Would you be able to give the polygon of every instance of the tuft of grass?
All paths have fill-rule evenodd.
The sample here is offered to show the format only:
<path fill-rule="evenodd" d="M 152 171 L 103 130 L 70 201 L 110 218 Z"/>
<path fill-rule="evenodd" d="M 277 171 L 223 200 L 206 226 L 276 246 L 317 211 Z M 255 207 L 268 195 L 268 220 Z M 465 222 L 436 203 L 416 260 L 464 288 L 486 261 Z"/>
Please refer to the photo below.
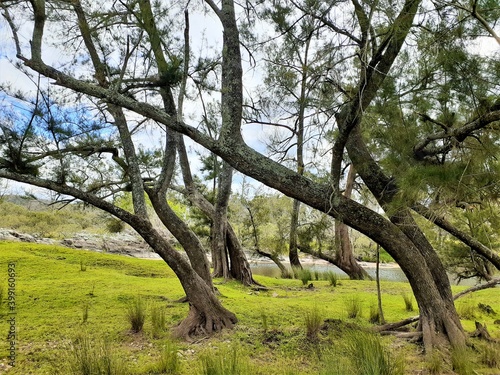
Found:
<path fill-rule="evenodd" d="M 405 305 L 405 310 L 408 312 L 414 311 L 413 306 L 413 296 L 409 293 L 404 292 L 400 295 L 402 295 Z"/>
<path fill-rule="evenodd" d="M 80 271 L 85 272 L 87 270 L 87 266 L 82 258 L 81 260 L 80 258 Z"/>
<path fill-rule="evenodd" d="M 297 278 L 300 279 L 303 285 L 307 285 L 308 282 L 312 280 L 312 274 L 310 269 L 305 268 L 303 269 L 298 269 L 297 272 Z"/>
<path fill-rule="evenodd" d="M 269 327 L 268 324 L 268 313 L 267 315 L 266 311 L 262 310 L 261 313 L 261 317 L 262 327 L 265 334 L 267 332 Z"/>
<path fill-rule="evenodd" d="M 479 350 L 480 350 L 480 362 L 490 368 L 500 368 L 500 349 L 490 342 L 486 344 L 481 346 Z"/>
<path fill-rule="evenodd" d="M 326 279 L 332 287 L 336 287 L 338 283 L 338 276 L 335 272 L 331 271 L 326 271 L 325 274 Z"/>
<path fill-rule="evenodd" d="M 429 375 L 438 375 L 443 373 L 444 369 L 444 364 L 445 362 L 442 353 L 436 350 L 434 350 L 431 354 L 427 355 L 425 363 L 425 367 Z"/>
<path fill-rule="evenodd" d="M 453 348 L 451 352 L 451 361 L 453 370 L 459 375 L 474 375 L 474 365 L 471 359 L 472 356 L 470 352 L 467 348 Z"/>
<path fill-rule="evenodd" d="M 113 349 L 108 341 L 100 341 L 94 342 L 87 333 L 83 333 L 76 338 L 73 342 L 69 353 L 66 353 L 67 357 L 66 366 L 66 373 L 73 375 L 125 375 L 130 373 Z"/>
<path fill-rule="evenodd" d="M 137 296 L 129 305 L 127 309 L 127 318 L 131 326 L 132 332 L 137 333 L 142 331 L 145 322 L 146 316 L 146 308 L 145 304 L 140 296 Z"/>
<path fill-rule="evenodd" d="M 347 299 L 345 304 L 348 318 L 352 318 L 353 319 L 359 316 L 361 317 L 362 309 L 362 303 L 359 297 L 355 296 Z"/>
<path fill-rule="evenodd" d="M 356 369 L 355 373 L 361 375 L 400 375 L 404 374 L 403 362 L 395 360 L 387 349 L 383 345 L 379 336 L 370 333 L 359 331 L 352 331 L 347 334 L 347 352 L 352 364 Z"/>
<path fill-rule="evenodd" d="M 90 306 L 90 302 L 88 301 L 84 301 L 82 305 L 82 323 L 86 323 L 88 321 Z"/>
<path fill-rule="evenodd" d="M 237 345 L 231 345 L 233 346 L 209 350 L 205 351 L 199 355 L 199 359 L 201 366 L 201 375 L 248 375 L 253 374 L 250 368 L 249 359 Z"/>
<path fill-rule="evenodd" d="M 159 360 L 149 368 L 149 373 L 156 374 L 179 374 L 181 367 L 181 362 L 178 353 L 179 348 L 173 341 L 167 340 L 164 345 L 160 354 Z"/>
<path fill-rule="evenodd" d="M 317 281 L 321 280 L 320 279 L 321 274 L 318 270 L 314 270 L 313 272 L 314 276 L 314 279 Z"/>
<path fill-rule="evenodd" d="M 304 317 L 304 321 L 306 329 L 306 336 L 309 342 L 318 342 L 318 334 L 322 325 L 323 321 L 319 308 L 315 305 L 310 309 L 305 312 Z"/>
<path fill-rule="evenodd" d="M 471 320 L 475 319 L 476 315 L 476 306 L 469 300 L 464 302 L 463 302 L 457 306 L 457 311 L 461 319 Z"/>
<path fill-rule="evenodd" d="M 374 324 L 378 324 L 380 321 L 380 312 L 376 304 L 372 303 L 370 306 L 369 319 L 368 319 L 370 323 Z"/>
<path fill-rule="evenodd" d="M 150 310 L 153 335 L 156 338 L 160 337 L 163 332 L 165 331 L 166 327 L 166 314 L 165 309 L 160 305 L 156 304 L 152 305 Z"/>

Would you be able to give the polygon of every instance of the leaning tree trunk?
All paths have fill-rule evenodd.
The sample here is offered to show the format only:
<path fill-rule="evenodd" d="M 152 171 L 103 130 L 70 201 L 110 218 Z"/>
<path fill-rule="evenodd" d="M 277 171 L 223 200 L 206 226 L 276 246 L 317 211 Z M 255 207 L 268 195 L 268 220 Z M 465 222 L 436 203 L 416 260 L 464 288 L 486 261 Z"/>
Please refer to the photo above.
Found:
<path fill-rule="evenodd" d="M 379 241 L 376 241 L 394 258 L 408 278 L 411 285 L 421 313 L 419 326 L 422 331 L 425 349 L 429 351 L 447 342 L 455 346 L 461 346 L 465 345 L 466 338 L 453 302 L 450 283 L 445 269 L 436 252 L 414 220 L 408 207 L 403 207 L 395 210 L 390 206 L 398 190 L 395 180 L 387 177 L 372 157 L 363 140 L 359 126 L 351 132 L 347 147 L 350 157 L 363 180 L 381 206 L 389 212 L 393 212 L 390 219 L 408 239 L 411 245 L 407 251 L 401 251 L 406 245 L 401 244 L 399 249 L 392 247 L 398 243 L 385 245 Z M 409 260 L 406 255 L 411 253 Z"/>
<path fill-rule="evenodd" d="M 213 290 L 196 272 L 185 258 L 181 254 L 171 247 L 169 243 L 156 231 L 148 221 L 144 220 L 138 220 L 135 216 L 130 224 L 162 258 L 172 269 L 179 279 L 189 302 L 189 312 L 187 317 L 175 328 L 174 333 L 177 337 L 186 338 L 193 336 L 210 334 L 221 330 L 224 328 L 232 328 L 237 321 L 236 316 L 224 307 L 217 298 Z"/>

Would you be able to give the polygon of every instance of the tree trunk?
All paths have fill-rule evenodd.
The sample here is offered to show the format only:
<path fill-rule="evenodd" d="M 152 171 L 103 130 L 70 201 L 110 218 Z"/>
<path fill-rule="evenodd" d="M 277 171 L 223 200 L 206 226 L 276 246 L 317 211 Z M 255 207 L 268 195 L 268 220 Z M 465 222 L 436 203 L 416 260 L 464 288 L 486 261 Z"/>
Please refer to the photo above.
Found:
<path fill-rule="evenodd" d="M 391 212 L 390 219 L 409 240 L 413 249 L 411 259 L 406 258 L 410 251 L 404 251 L 404 244 L 397 252 L 393 252 L 394 247 L 388 248 L 382 243 L 378 241 L 396 261 L 407 276 L 411 285 L 421 313 L 419 326 L 422 331 L 425 349 L 429 351 L 447 342 L 455 346 L 465 346 L 466 338 L 453 302 L 450 283 L 445 269 L 437 254 L 413 219 L 409 207 L 395 208 L 390 206 L 398 190 L 396 183 L 385 175 L 379 165 L 374 161 L 363 140 L 359 126 L 351 132 L 347 147 L 350 157 L 362 179 L 380 204 L 386 211 Z"/>
<path fill-rule="evenodd" d="M 244 285 L 261 285 L 253 279 L 251 269 L 240 242 L 237 237 L 230 223 L 226 217 L 225 230 L 225 242 L 229 255 L 230 265 L 230 275 Z M 199 208 L 202 212 L 213 220 L 215 216 L 216 211 L 214 207 L 198 190 L 193 181 L 190 169 L 189 162 L 183 138 L 180 137 L 178 144 L 179 161 L 183 176 L 184 184 L 186 189 L 182 192 L 192 204 Z"/>
<path fill-rule="evenodd" d="M 371 279 L 367 272 L 359 265 L 354 257 L 352 243 L 350 239 L 348 225 L 337 219 L 335 222 L 335 264 L 342 270 L 349 275 L 350 279 L 360 280 L 367 279 Z M 351 198 L 354 183 L 356 176 L 355 169 L 351 163 L 347 177 L 345 190 L 343 194 L 346 198 Z"/>
<path fill-rule="evenodd" d="M 162 258 L 172 269 L 180 280 L 189 302 L 189 312 L 187 317 L 175 328 L 174 333 L 176 337 L 183 338 L 199 335 L 205 335 L 222 330 L 224 328 L 232 328 L 237 321 L 236 316 L 231 312 L 222 306 L 211 287 L 196 273 L 183 256 L 170 246 L 166 240 L 151 226 L 149 222 L 135 220 L 131 225 Z"/>
<path fill-rule="evenodd" d="M 290 264 L 292 268 L 296 268 L 303 269 L 299 259 L 298 254 L 298 247 L 297 240 L 298 236 L 297 234 L 298 222 L 300 207 L 300 201 L 294 199 L 293 202 L 292 215 L 291 220 L 289 240 L 289 256 Z"/>

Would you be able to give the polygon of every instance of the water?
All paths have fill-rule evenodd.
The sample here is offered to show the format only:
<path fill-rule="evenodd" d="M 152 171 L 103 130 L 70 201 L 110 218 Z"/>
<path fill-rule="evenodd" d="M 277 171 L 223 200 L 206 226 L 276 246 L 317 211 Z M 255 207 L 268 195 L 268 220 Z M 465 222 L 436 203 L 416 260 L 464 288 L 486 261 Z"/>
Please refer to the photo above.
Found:
<path fill-rule="evenodd" d="M 385 281 L 404 282 L 409 282 L 402 270 L 398 266 L 391 264 L 380 264 L 380 279 Z M 281 275 L 279 268 L 272 262 L 254 261 L 249 260 L 253 274 L 271 277 L 280 277 Z M 331 271 L 337 274 L 341 278 L 348 278 L 347 274 L 334 265 L 325 262 L 325 263 L 302 264 L 304 268 L 308 268 L 313 271 L 324 272 Z M 374 280 L 375 278 L 375 264 L 371 263 L 361 263 L 361 265 Z M 460 285 L 472 286 L 478 284 L 478 279 L 469 279 L 467 280 L 462 280 Z M 448 275 L 449 278 L 452 285 L 456 283 L 452 275 Z"/>

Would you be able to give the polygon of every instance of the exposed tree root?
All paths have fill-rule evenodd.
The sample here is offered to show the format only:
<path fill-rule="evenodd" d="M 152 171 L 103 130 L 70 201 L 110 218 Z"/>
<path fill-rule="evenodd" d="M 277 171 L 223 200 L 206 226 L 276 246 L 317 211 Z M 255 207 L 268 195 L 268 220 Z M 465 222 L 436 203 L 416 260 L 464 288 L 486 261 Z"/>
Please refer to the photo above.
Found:
<path fill-rule="evenodd" d="M 214 333 L 222 331 L 224 329 L 232 329 L 237 322 L 237 319 L 235 315 L 226 309 L 206 309 L 209 311 L 200 311 L 190 304 L 190 309 L 188 315 L 173 331 L 173 335 L 177 338 L 184 339 L 190 341 L 193 337 L 208 336 Z"/>
<path fill-rule="evenodd" d="M 475 323 L 476 329 L 475 331 L 471 333 L 471 337 L 474 337 L 485 340 L 485 341 L 496 342 L 496 340 L 492 338 L 487 329 L 486 325 L 482 325 L 482 324 L 476 321 Z"/>

